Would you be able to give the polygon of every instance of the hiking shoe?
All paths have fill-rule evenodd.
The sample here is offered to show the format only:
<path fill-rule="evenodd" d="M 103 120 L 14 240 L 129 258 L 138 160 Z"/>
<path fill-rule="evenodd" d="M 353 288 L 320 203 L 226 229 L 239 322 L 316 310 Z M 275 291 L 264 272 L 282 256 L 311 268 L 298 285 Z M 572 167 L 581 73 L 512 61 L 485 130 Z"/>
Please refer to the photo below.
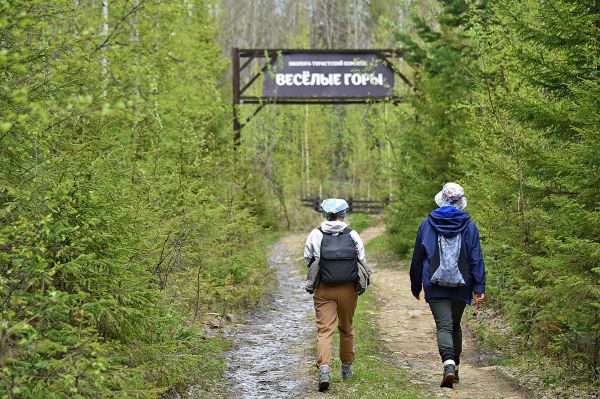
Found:
<path fill-rule="evenodd" d="M 457 368 L 455 368 L 454 379 L 453 383 L 459 383 L 459 369 Z"/>
<path fill-rule="evenodd" d="M 319 380 L 318 387 L 320 392 L 326 391 L 329 387 L 330 383 L 329 378 L 330 380 L 330 367 L 328 366 L 321 366 L 320 369 Z"/>
<path fill-rule="evenodd" d="M 441 384 L 440 387 L 447 388 L 453 388 L 453 386 L 455 375 L 455 366 L 451 364 L 447 364 L 449 365 L 444 366 L 443 379 Z"/>
<path fill-rule="evenodd" d="M 342 364 L 341 368 L 342 378 L 343 380 L 347 380 L 351 378 L 353 375 L 352 365 L 350 364 Z"/>

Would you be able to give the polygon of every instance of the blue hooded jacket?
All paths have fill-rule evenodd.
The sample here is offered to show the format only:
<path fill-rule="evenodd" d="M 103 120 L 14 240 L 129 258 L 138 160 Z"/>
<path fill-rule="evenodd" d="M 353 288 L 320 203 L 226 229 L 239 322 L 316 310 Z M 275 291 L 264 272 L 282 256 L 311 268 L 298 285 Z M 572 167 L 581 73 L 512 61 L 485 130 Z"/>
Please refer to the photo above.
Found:
<path fill-rule="evenodd" d="M 414 296 L 420 294 L 422 287 L 425 292 L 425 301 L 434 298 L 446 297 L 460 299 L 470 304 L 473 292 L 478 293 L 485 293 L 485 270 L 478 229 L 467 213 L 450 206 L 444 206 L 432 211 L 428 217 L 421 223 L 417 235 L 410 268 L 411 290 Z M 461 287 L 444 287 L 430 284 L 430 266 L 438 244 L 437 237 L 438 233 L 448 237 L 462 234 L 461 250 L 468 262 L 469 276 L 465 276 L 466 285 Z"/>

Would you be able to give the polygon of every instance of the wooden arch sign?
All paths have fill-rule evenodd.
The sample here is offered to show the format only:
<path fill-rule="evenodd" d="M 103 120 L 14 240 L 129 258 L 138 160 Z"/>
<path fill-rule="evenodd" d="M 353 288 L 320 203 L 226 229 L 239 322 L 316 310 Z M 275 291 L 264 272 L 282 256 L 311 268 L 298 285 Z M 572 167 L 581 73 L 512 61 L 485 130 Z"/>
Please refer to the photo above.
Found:
<path fill-rule="evenodd" d="M 382 102 L 390 102 L 397 103 L 400 99 L 395 93 L 395 79 L 397 75 L 405 83 L 412 87 L 411 83 L 398 69 L 393 61 L 403 56 L 400 50 L 380 49 L 359 50 L 287 49 L 244 49 L 232 48 L 233 115 L 234 145 L 239 146 L 242 127 L 267 104 L 348 104 Z M 239 119 L 238 109 L 241 104 L 256 104 L 259 105 L 243 125 Z M 253 60 L 263 61 L 258 71 L 249 74 L 247 81 L 241 86 L 241 76 Z M 262 76 L 262 87 L 259 95 L 245 95 L 246 91 Z"/>

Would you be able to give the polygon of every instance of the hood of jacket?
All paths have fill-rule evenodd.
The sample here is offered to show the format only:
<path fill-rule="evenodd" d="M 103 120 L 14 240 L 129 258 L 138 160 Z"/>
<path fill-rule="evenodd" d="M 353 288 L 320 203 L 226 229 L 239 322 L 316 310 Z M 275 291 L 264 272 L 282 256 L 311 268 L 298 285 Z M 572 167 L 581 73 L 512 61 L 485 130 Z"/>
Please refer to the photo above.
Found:
<path fill-rule="evenodd" d="M 326 221 L 322 222 L 321 227 L 322 231 L 328 233 L 338 233 L 343 231 L 347 226 L 347 224 L 341 221 Z"/>
<path fill-rule="evenodd" d="M 434 210 L 430 214 L 428 218 L 428 222 L 436 232 L 445 236 L 454 236 L 461 233 L 467 226 L 470 220 L 470 216 L 466 213 L 452 206 L 445 206 Z"/>

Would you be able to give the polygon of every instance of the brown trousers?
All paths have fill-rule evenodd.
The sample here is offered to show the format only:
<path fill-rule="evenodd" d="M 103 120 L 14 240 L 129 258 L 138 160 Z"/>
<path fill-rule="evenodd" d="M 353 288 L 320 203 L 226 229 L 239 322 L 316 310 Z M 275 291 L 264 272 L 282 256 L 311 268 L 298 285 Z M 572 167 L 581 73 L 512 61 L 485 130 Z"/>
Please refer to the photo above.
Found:
<path fill-rule="evenodd" d="M 326 365 L 330 365 L 332 353 L 332 340 L 334 331 L 337 324 L 340 335 L 340 358 L 343 364 L 352 364 L 355 355 L 353 341 L 353 318 L 357 303 L 358 296 L 353 283 L 346 284 L 339 286 L 327 286 L 320 283 L 313 296 L 315 311 L 316 311 L 317 335 L 317 366 Z"/>

